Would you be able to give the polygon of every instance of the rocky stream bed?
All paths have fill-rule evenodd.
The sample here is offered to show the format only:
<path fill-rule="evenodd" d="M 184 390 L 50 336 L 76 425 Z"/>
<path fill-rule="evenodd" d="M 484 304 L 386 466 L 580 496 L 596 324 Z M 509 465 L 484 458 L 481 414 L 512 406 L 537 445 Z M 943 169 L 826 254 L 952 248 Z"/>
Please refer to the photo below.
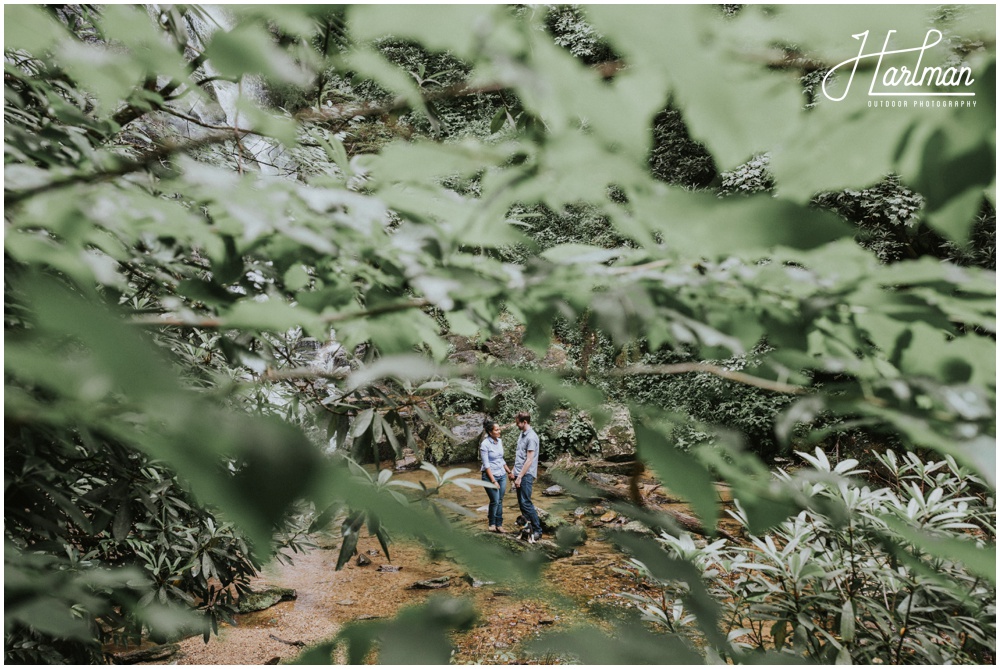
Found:
<path fill-rule="evenodd" d="M 602 537 L 602 529 L 622 529 L 629 520 L 598 504 L 576 500 L 567 495 L 547 496 L 541 494 L 549 484 L 541 476 L 534 497 L 537 506 L 548 514 L 552 523 L 569 523 L 586 530 L 586 540 L 574 550 L 558 552 L 553 542 L 543 541 L 540 546 L 552 559 L 541 569 L 541 577 L 531 592 L 519 592 L 473 579 L 461 565 L 445 557 L 435 557 L 416 542 L 397 542 L 390 545 L 391 562 L 385 557 L 376 538 L 363 533 L 358 544 L 358 555 L 340 571 L 335 570 L 340 541 L 330 536 L 314 536 L 316 547 L 294 556 L 292 564 L 273 563 L 267 566 L 254 584 L 255 589 L 282 588 L 293 590 L 276 593 L 272 605 L 260 611 L 237 615 L 235 626 L 224 625 L 206 644 L 199 635 L 160 649 L 163 656 L 140 664 L 274 664 L 293 660 L 308 646 L 335 636 L 344 624 L 352 621 L 393 617 L 402 607 L 423 602 L 439 593 L 472 599 L 479 616 L 472 629 L 451 635 L 456 648 L 453 663 L 559 663 L 559 658 L 530 656 L 523 645 L 543 632 L 570 628 L 575 623 L 596 620 L 592 614 L 597 608 L 630 606 L 620 593 L 646 591 L 651 587 L 630 572 L 628 560 Z M 485 493 L 478 488 L 468 492 L 448 485 L 446 498 L 476 513 L 475 520 L 455 514 L 455 521 L 491 539 L 518 549 L 516 537 L 512 533 L 502 537 L 485 533 Z M 687 518 L 688 509 L 672 500 L 645 472 L 639 477 L 637 488 L 650 506 Z M 592 481 L 609 494 L 630 492 L 628 476 L 598 473 Z M 511 492 L 503 500 L 508 524 L 518 515 L 515 495 Z M 427 471 L 412 471 L 396 474 L 397 478 L 432 483 Z M 118 650 L 116 661 L 132 663 L 123 649 Z M 342 651 L 332 659 L 345 662 Z"/>

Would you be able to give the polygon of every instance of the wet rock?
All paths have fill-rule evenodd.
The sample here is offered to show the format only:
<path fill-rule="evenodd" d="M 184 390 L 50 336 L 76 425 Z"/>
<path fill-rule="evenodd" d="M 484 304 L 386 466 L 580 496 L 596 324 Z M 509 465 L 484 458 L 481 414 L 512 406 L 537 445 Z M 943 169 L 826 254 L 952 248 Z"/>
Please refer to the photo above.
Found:
<path fill-rule="evenodd" d="M 402 457 L 396 460 L 394 467 L 395 471 L 407 471 L 417 469 L 420 467 L 421 462 L 412 449 L 404 448 L 402 452 Z"/>
<path fill-rule="evenodd" d="M 385 573 L 395 573 L 401 571 L 402 567 L 401 566 L 387 565 L 380 565 L 377 570 L 377 571 Z"/>
<path fill-rule="evenodd" d="M 597 441 L 601 456 L 606 460 L 612 461 L 633 460 L 636 454 L 636 438 L 629 411 L 627 407 L 623 405 L 612 404 L 604 407 L 610 410 L 611 416 L 609 423 L 597 432 Z"/>
<path fill-rule="evenodd" d="M 340 606 L 353 606 L 356 602 L 352 600 L 341 600 L 343 601 L 338 601 L 336 604 Z"/>
<path fill-rule="evenodd" d="M 355 620 L 361 621 L 366 620 L 370 620 L 381 619 L 384 617 L 378 615 L 368 614 L 364 614 L 355 618 Z"/>
<path fill-rule="evenodd" d="M 298 597 L 295 589 L 269 586 L 258 590 L 253 590 L 239 597 L 237 611 L 239 613 L 247 613 L 264 610 L 282 601 L 294 600 Z"/>
<path fill-rule="evenodd" d="M 503 546 L 512 552 L 519 553 L 532 549 L 542 551 L 549 559 L 559 559 L 573 555 L 573 549 L 560 546 L 554 541 L 543 539 L 531 544 L 519 538 L 519 534 L 511 533 L 500 534 L 488 532 L 484 532 L 481 536 Z"/>
<path fill-rule="evenodd" d="M 591 515 L 600 516 L 607 512 L 606 508 L 602 506 L 595 506 L 590 508 Z"/>
<path fill-rule="evenodd" d="M 559 559 L 573 556 L 576 552 L 572 547 L 560 545 L 554 541 L 546 539 L 540 539 L 533 544 L 530 544 L 529 547 L 533 546 L 537 549 L 541 550 L 552 559 Z"/>
<path fill-rule="evenodd" d="M 608 523 L 612 522 L 618 518 L 618 514 L 613 511 L 608 511 L 600 517 L 600 521 L 604 523 Z"/>
<path fill-rule="evenodd" d="M 445 576 L 436 578 L 418 581 L 407 587 L 410 589 L 438 589 L 448 587 L 451 585 L 451 581 L 450 577 Z"/>
<path fill-rule="evenodd" d="M 639 521 L 634 520 L 627 523 L 620 528 L 621 530 L 648 535 L 656 534 L 655 533 Z"/>
<path fill-rule="evenodd" d="M 539 619 L 537 624 L 546 626 L 548 625 L 552 625 L 556 622 L 555 619 L 549 618 L 542 618 L 540 619 Z"/>
<path fill-rule="evenodd" d="M 367 555 L 372 557 L 376 557 L 381 555 L 380 551 L 377 549 L 370 549 L 366 551 Z"/>
<path fill-rule="evenodd" d="M 362 553 L 357 556 L 356 562 L 358 566 L 367 566 L 372 564 L 372 560 L 366 555 Z"/>
<path fill-rule="evenodd" d="M 564 489 L 558 485 L 554 485 L 542 491 L 543 496 L 548 496 L 552 497 L 557 496 L 562 496 L 564 493 Z"/>
<path fill-rule="evenodd" d="M 582 507 L 577 507 L 573 512 L 573 516 L 577 518 L 581 518 L 582 517 L 586 514 L 586 510 Z"/>
<path fill-rule="evenodd" d="M 168 659 L 177 653 L 180 649 L 179 644 L 165 644 L 111 655 L 111 660 L 113 664 L 134 664 L 142 662 L 148 662 Z"/>
<path fill-rule="evenodd" d="M 478 588 L 483 587 L 489 585 L 493 585 L 496 583 L 491 581 L 486 581 L 478 579 L 477 577 L 470 573 L 467 573 L 462 576 L 463 580 L 467 582 L 470 586 L 474 588 Z"/>

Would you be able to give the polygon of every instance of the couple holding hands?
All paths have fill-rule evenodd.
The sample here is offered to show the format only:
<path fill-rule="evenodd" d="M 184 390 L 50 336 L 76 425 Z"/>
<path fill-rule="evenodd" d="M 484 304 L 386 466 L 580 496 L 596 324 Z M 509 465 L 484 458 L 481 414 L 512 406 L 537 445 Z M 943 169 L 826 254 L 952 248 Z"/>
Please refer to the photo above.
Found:
<path fill-rule="evenodd" d="M 499 424 L 490 420 L 484 421 L 485 436 L 480 445 L 482 480 L 494 484 L 497 488 L 485 488 L 489 498 L 488 519 L 489 531 L 503 533 L 502 500 L 507 487 L 508 475 L 513 482 L 522 516 L 528 525 L 527 540 L 532 544 L 542 536 L 542 529 L 537 512 L 531 500 L 533 484 L 537 476 L 539 452 L 539 437 L 530 425 L 530 415 L 526 412 L 519 412 L 515 417 L 515 422 L 521 433 L 518 438 L 513 469 L 505 462 Z"/>

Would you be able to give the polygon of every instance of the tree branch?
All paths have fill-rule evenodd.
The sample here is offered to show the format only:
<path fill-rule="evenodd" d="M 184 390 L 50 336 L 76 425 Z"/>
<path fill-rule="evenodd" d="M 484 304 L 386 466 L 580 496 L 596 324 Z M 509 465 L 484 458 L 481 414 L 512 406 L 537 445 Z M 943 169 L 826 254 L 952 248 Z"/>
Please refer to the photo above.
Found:
<path fill-rule="evenodd" d="M 700 362 L 660 365 L 636 365 L 612 370 L 606 373 L 613 376 L 648 375 L 670 375 L 690 373 L 708 373 L 716 376 L 748 385 L 779 393 L 800 395 L 810 391 L 806 387 L 764 379 L 740 372 L 727 369 L 723 367 Z"/>

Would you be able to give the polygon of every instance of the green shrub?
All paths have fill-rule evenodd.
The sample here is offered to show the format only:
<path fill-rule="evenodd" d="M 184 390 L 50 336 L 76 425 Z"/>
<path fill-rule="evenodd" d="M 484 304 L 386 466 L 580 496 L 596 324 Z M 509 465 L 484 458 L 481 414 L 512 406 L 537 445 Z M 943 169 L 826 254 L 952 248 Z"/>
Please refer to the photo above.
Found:
<path fill-rule="evenodd" d="M 777 650 L 801 662 L 873 664 L 920 664 L 993 663 L 996 646 L 996 590 L 986 577 L 992 561 L 971 557 L 993 544 L 996 520 L 994 499 L 978 492 L 982 482 L 951 459 L 927 463 L 910 452 L 901 457 L 888 450 L 878 458 L 899 485 L 873 489 L 844 477 L 863 473 L 855 460 L 847 459 L 833 466 L 819 448 L 814 455 L 800 454 L 812 467 L 793 476 L 781 470 L 776 477 L 795 486 L 810 506 L 767 535 L 749 535 L 750 545 L 732 545 L 724 539 L 701 546 L 688 535 L 659 539 L 670 555 L 692 560 L 700 569 L 722 607 L 731 652 Z M 692 634 L 696 616 L 683 605 L 686 587 L 665 580 L 661 597 L 633 596 L 648 619 L 668 629 Z M 747 529 L 749 521 L 738 502 L 733 516 Z M 932 537 L 938 548 L 932 550 L 930 540 L 914 541 L 920 535 Z"/>

